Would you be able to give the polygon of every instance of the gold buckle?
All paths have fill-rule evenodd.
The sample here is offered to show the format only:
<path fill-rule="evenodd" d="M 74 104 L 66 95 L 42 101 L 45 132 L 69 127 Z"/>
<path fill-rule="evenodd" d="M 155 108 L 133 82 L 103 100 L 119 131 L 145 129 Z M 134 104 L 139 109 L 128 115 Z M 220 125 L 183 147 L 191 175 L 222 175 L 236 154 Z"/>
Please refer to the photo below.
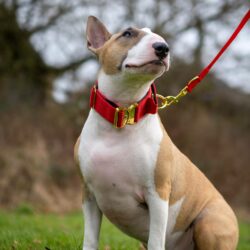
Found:
<path fill-rule="evenodd" d="M 123 107 L 117 107 L 116 110 L 114 120 L 114 125 L 117 129 L 118 127 L 118 123 L 117 125 L 119 118 L 119 112 L 122 111 L 124 112 L 124 116 L 121 123 L 121 127 L 118 128 L 122 128 L 126 125 L 132 125 L 136 123 L 135 121 L 135 117 L 136 107 L 139 105 L 136 103 L 134 103 L 127 108 Z"/>

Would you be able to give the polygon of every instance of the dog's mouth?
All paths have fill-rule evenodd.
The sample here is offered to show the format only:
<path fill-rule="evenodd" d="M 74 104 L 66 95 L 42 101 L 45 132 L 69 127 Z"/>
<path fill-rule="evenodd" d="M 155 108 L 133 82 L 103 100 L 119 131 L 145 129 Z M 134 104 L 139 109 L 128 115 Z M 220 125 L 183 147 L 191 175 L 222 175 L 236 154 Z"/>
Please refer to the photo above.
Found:
<path fill-rule="evenodd" d="M 167 67 L 166 63 L 162 60 L 153 60 L 151 61 L 150 61 L 140 65 L 130 64 L 126 64 L 125 67 L 128 68 L 139 68 L 149 65 L 162 66 Z"/>

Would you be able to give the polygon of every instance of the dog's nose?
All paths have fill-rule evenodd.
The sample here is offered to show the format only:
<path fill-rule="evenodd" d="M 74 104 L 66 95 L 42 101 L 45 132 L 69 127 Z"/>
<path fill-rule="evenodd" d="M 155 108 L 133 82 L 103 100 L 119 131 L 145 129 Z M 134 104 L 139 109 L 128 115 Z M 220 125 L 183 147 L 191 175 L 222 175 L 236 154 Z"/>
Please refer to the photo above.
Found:
<path fill-rule="evenodd" d="M 167 55 L 169 51 L 169 48 L 167 43 L 161 42 L 156 42 L 152 44 L 153 49 L 154 47 L 155 53 L 160 59 L 164 59 Z"/>

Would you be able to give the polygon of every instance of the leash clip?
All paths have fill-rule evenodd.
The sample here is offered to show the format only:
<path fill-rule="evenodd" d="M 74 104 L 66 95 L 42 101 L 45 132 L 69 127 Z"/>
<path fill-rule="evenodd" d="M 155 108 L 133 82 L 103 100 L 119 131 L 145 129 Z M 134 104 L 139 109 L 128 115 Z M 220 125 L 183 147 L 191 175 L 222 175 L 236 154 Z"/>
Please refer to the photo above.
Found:
<path fill-rule="evenodd" d="M 185 96 L 188 92 L 187 90 L 187 86 L 186 86 L 175 96 L 167 96 L 165 97 L 159 94 L 156 95 L 159 100 L 160 98 L 161 103 L 162 104 L 158 106 L 158 109 L 163 109 L 171 105 L 171 104 L 178 103 L 181 98 Z"/>

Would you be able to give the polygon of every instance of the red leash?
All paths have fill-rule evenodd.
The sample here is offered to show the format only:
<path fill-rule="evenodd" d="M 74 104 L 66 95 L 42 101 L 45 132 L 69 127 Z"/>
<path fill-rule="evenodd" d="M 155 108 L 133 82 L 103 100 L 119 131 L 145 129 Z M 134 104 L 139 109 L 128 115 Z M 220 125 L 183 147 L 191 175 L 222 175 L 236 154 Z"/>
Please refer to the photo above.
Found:
<path fill-rule="evenodd" d="M 249 9 L 237 27 L 234 32 L 225 44 L 214 58 L 209 65 L 208 65 L 201 71 L 199 75 L 194 77 L 193 79 L 189 81 L 187 85 L 181 90 L 177 96 L 170 96 L 164 97 L 161 95 L 156 95 L 161 99 L 162 105 L 158 108 L 161 109 L 171 105 L 173 103 L 177 103 L 181 97 L 185 96 L 188 92 L 190 93 L 206 76 L 214 65 L 225 51 L 235 39 L 239 33 L 243 28 L 250 18 L 250 11 Z"/>

